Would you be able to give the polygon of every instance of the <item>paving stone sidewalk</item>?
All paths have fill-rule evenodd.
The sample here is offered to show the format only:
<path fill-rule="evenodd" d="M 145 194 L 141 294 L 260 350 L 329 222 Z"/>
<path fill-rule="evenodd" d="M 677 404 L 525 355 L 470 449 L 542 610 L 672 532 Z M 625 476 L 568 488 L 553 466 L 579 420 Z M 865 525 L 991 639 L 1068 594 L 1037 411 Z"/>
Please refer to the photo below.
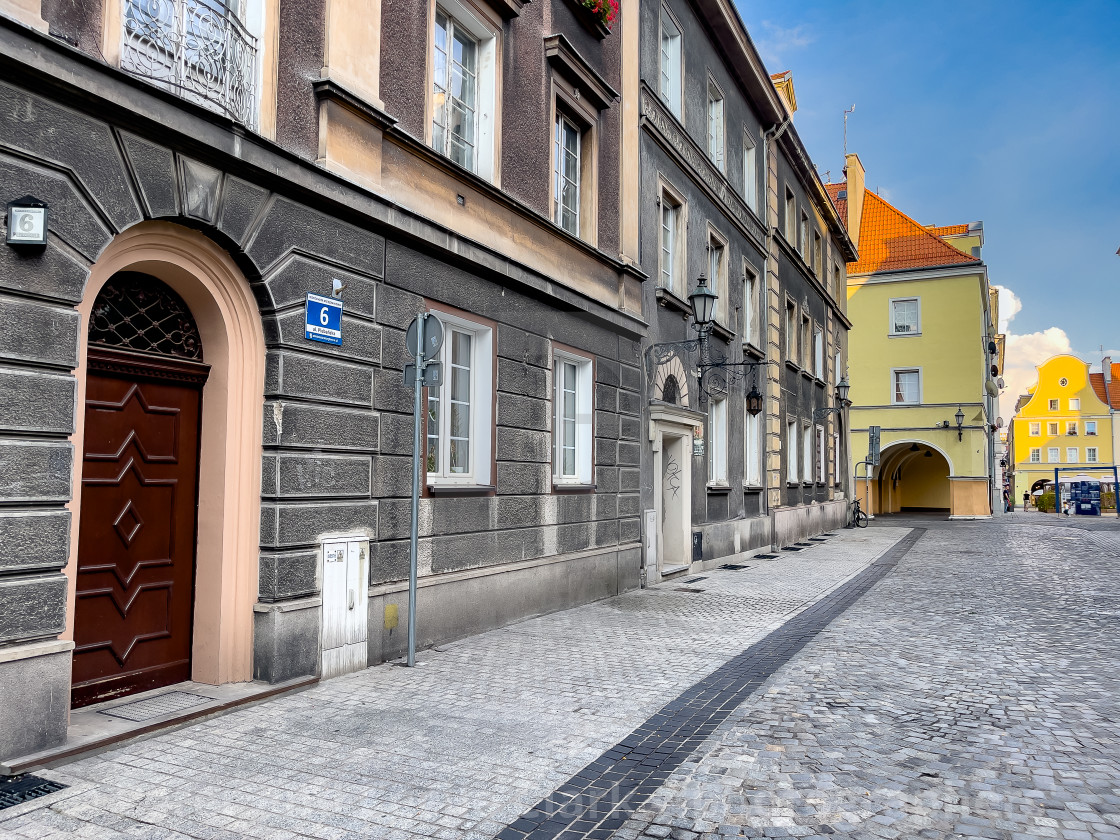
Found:
<path fill-rule="evenodd" d="M 851 607 L 736 711 L 614 837 L 722 840 L 735 837 L 798 838 L 959 838 L 1101 840 L 1120 837 L 1120 528 L 1085 530 L 1073 522 L 1063 529 L 1010 518 L 984 523 L 961 523 L 931 528 L 887 578 Z"/>
<path fill-rule="evenodd" d="M 841 534 L 802 552 L 784 554 L 776 561 L 747 561 L 747 570 L 702 572 L 703 581 L 685 585 L 675 582 L 522 623 L 421 654 L 419 669 L 383 666 L 323 683 L 315 688 L 95 756 L 40 775 L 71 785 L 70 789 L 0 814 L 0 837 L 82 838 L 342 838 L 487 840 L 664 705 L 801 610 L 859 572 L 907 533 L 907 529 L 880 527 Z"/>

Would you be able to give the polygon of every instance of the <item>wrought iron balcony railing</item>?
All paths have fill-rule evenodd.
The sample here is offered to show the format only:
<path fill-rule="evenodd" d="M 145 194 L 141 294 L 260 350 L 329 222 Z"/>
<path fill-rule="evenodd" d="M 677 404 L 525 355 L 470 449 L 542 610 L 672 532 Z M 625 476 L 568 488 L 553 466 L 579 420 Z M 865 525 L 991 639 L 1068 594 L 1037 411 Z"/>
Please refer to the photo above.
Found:
<path fill-rule="evenodd" d="M 257 41 L 229 7 L 232 0 L 124 0 L 121 66 L 124 70 L 251 127 L 256 128 L 256 79 Z"/>

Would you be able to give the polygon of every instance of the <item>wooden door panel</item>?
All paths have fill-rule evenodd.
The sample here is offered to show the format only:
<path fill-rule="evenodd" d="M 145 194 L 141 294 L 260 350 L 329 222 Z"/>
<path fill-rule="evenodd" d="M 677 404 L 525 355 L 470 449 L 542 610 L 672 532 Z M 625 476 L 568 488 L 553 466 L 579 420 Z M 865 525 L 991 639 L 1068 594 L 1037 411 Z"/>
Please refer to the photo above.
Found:
<path fill-rule="evenodd" d="M 81 510 L 79 529 L 72 704 L 78 706 L 189 679 L 192 626 L 201 384 L 159 380 L 160 369 L 146 371 L 138 360 L 125 372 L 90 370 L 87 376 Z"/>

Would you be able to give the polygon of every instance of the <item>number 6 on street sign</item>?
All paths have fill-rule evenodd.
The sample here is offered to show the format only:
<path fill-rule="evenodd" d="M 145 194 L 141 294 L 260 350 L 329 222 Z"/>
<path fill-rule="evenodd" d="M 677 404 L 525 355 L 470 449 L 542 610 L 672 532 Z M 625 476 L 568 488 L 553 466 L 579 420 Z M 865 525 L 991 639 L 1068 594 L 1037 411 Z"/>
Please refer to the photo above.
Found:
<path fill-rule="evenodd" d="M 305 338 L 338 346 L 342 346 L 341 321 L 343 308 L 341 300 L 322 296 L 307 292 L 305 319 Z"/>

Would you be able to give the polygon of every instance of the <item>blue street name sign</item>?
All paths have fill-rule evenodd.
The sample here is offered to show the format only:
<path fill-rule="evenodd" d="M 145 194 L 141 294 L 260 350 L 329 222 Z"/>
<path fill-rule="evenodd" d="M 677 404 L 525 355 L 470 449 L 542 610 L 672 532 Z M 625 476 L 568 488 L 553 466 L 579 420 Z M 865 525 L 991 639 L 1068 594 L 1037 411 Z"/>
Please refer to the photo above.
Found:
<path fill-rule="evenodd" d="M 341 301 L 333 298 L 307 293 L 306 303 L 305 338 L 315 341 L 342 346 L 341 320 L 343 308 Z"/>

